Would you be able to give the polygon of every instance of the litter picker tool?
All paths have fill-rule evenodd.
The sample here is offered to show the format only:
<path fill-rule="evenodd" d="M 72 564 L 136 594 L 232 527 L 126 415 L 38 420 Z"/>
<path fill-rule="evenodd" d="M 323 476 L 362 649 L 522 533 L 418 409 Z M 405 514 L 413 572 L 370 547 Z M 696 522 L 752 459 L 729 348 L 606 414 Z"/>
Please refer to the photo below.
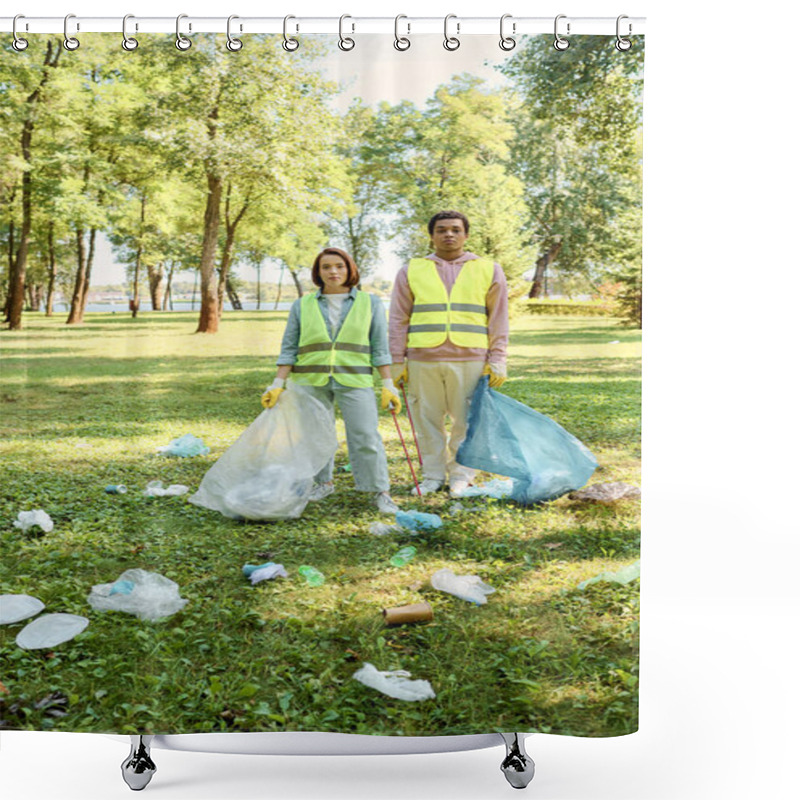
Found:
<path fill-rule="evenodd" d="M 403 398 L 410 425 L 414 440 L 420 466 L 424 465 L 423 464 L 419 447 L 413 419 L 411 415 L 410 408 L 406 395 L 404 382 L 400 381 L 400 387 L 403 394 Z"/>
<path fill-rule="evenodd" d="M 418 496 L 422 496 L 411 459 L 409 455 L 399 423 L 397 419 L 397 415 L 396 411 L 392 409 L 391 414 L 394 420 L 395 424 L 405 455 L 408 464 L 412 475 Z"/>

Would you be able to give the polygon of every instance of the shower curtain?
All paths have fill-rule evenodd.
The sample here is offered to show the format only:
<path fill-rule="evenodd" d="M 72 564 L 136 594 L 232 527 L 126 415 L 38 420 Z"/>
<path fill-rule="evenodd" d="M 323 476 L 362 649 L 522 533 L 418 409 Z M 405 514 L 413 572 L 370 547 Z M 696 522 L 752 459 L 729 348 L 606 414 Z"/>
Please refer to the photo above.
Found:
<path fill-rule="evenodd" d="M 553 36 L 470 36 L 443 47 L 442 36 L 347 35 L 341 36 L 249 35 L 241 48 L 223 35 L 186 33 L 183 51 L 169 35 L 137 34 L 138 47 L 123 50 L 118 34 L 81 34 L 78 49 L 65 49 L 59 36 L 32 35 L 25 51 L 0 50 L 0 97 L 6 112 L 0 140 L 5 329 L 0 336 L 3 367 L 2 522 L 0 573 L 0 715 L 4 729 L 128 733 L 315 731 L 424 737 L 522 730 L 580 736 L 621 736 L 637 729 L 638 671 L 639 434 L 643 36 L 628 50 L 615 49 L 613 36 L 571 36 L 566 50 L 554 47 Z M 407 263 L 433 254 L 428 220 L 441 211 L 458 211 L 470 224 L 464 250 L 501 269 L 510 330 L 501 350 L 507 379 L 493 389 L 551 419 L 589 450 L 599 465 L 587 485 L 538 504 L 517 503 L 502 491 L 504 473 L 478 472 L 465 493 L 410 494 L 426 472 L 414 446 L 417 406 L 378 417 L 393 497 L 405 517 L 383 516 L 358 489 L 341 419 L 337 423 L 333 494 L 284 519 L 231 518 L 187 502 L 209 469 L 262 412 L 260 396 L 272 382 L 293 301 L 316 292 L 310 267 L 326 246 L 348 252 L 360 271 L 360 286 L 387 311 Z M 477 598 L 441 589 L 443 573 L 488 589 Z M 323 416 L 307 415 L 286 423 L 314 431 Z M 422 616 L 388 625 L 408 605 Z"/>

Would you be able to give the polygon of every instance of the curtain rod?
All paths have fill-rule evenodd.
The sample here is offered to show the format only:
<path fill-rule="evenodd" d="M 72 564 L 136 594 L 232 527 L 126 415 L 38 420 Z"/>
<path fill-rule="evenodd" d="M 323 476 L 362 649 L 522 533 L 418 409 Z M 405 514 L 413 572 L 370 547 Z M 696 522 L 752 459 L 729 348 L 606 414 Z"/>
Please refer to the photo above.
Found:
<path fill-rule="evenodd" d="M 345 15 L 341 22 L 339 17 L 310 17 L 303 16 L 281 17 L 234 17 L 230 29 L 237 34 L 260 33 L 282 34 L 286 23 L 291 34 L 347 34 L 394 34 L 396 24 L 401 35 L 428 34 L 443 34 L 445 17 L 392 17 L 366 17 Z M 559 32 L 563 35 L 597 34 L 616 35 L 618 22 L 616 17 L 574 17 L 559 15 Z M 451 35 L 465 35 L 499 33 L 501 17 L 460 17 L 451 14 L 447 28 Z M 506 35 L 517 36 L 528 34 L 554 34 L 556 17 L 515 17 L 507 15 L 503 24 Z M 69 34 L 93 32 L 122 32 L 122 17 L 94 17 L 69 15 Z M 16 27 L 17 34 L 64 34 L 66 17 L 33 17 L 19 16 Z M 206 17 L 183 15 L 180 21 L 181 34 L 188 35 L 194 33 L 227 33 L 229 17 Z M 130 16 L 126 26 L 129 33 L 176 33 L 177 17 L 142 17 Z M 621 23 L 623 36 L 644 34 L 646 17 L 623 17 Z M 12 33 L 14 17 L 0 17 L 0 32 Z"/>

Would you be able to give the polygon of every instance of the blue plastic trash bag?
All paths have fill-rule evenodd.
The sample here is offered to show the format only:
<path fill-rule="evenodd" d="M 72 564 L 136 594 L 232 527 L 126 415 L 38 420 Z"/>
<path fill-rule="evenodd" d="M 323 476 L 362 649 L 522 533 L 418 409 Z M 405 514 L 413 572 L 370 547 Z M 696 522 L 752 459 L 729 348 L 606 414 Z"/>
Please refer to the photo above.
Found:
<path fill-rule="evenodd" d="M 471 401 L 467 434 L 457 453 L 458 464 L 511 478 L 515 480 L 510 498 L 522 504 L 531 504 L 555 499 L 586 484 L 598 465 L 595 458 L 585 445 L 548 417 L 488 387 L 488 378 L 484 377 L 480 381 Z"/>

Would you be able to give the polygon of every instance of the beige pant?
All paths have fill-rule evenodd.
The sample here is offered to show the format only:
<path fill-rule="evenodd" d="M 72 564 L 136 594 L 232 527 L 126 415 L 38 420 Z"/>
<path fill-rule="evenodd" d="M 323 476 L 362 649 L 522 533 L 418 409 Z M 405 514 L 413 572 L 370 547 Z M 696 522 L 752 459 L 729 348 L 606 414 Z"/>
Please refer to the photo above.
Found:
<path fill-rule="evenodd" d="M 423 462 L 423 478 L 445 482 L 449 478 L 450 484 L 458 480 L 471 481 L 477 471 L 458 464 L 455 459 L 458 448 L 465 438 L 470 401 L 486 364 L 481 361 L 453 362 L 434 362 L 408 361 L 408 402 L 416 430 Z M 448 415 L 451 421 L 450 437 L 448 442 L 444 421 Z"/>

